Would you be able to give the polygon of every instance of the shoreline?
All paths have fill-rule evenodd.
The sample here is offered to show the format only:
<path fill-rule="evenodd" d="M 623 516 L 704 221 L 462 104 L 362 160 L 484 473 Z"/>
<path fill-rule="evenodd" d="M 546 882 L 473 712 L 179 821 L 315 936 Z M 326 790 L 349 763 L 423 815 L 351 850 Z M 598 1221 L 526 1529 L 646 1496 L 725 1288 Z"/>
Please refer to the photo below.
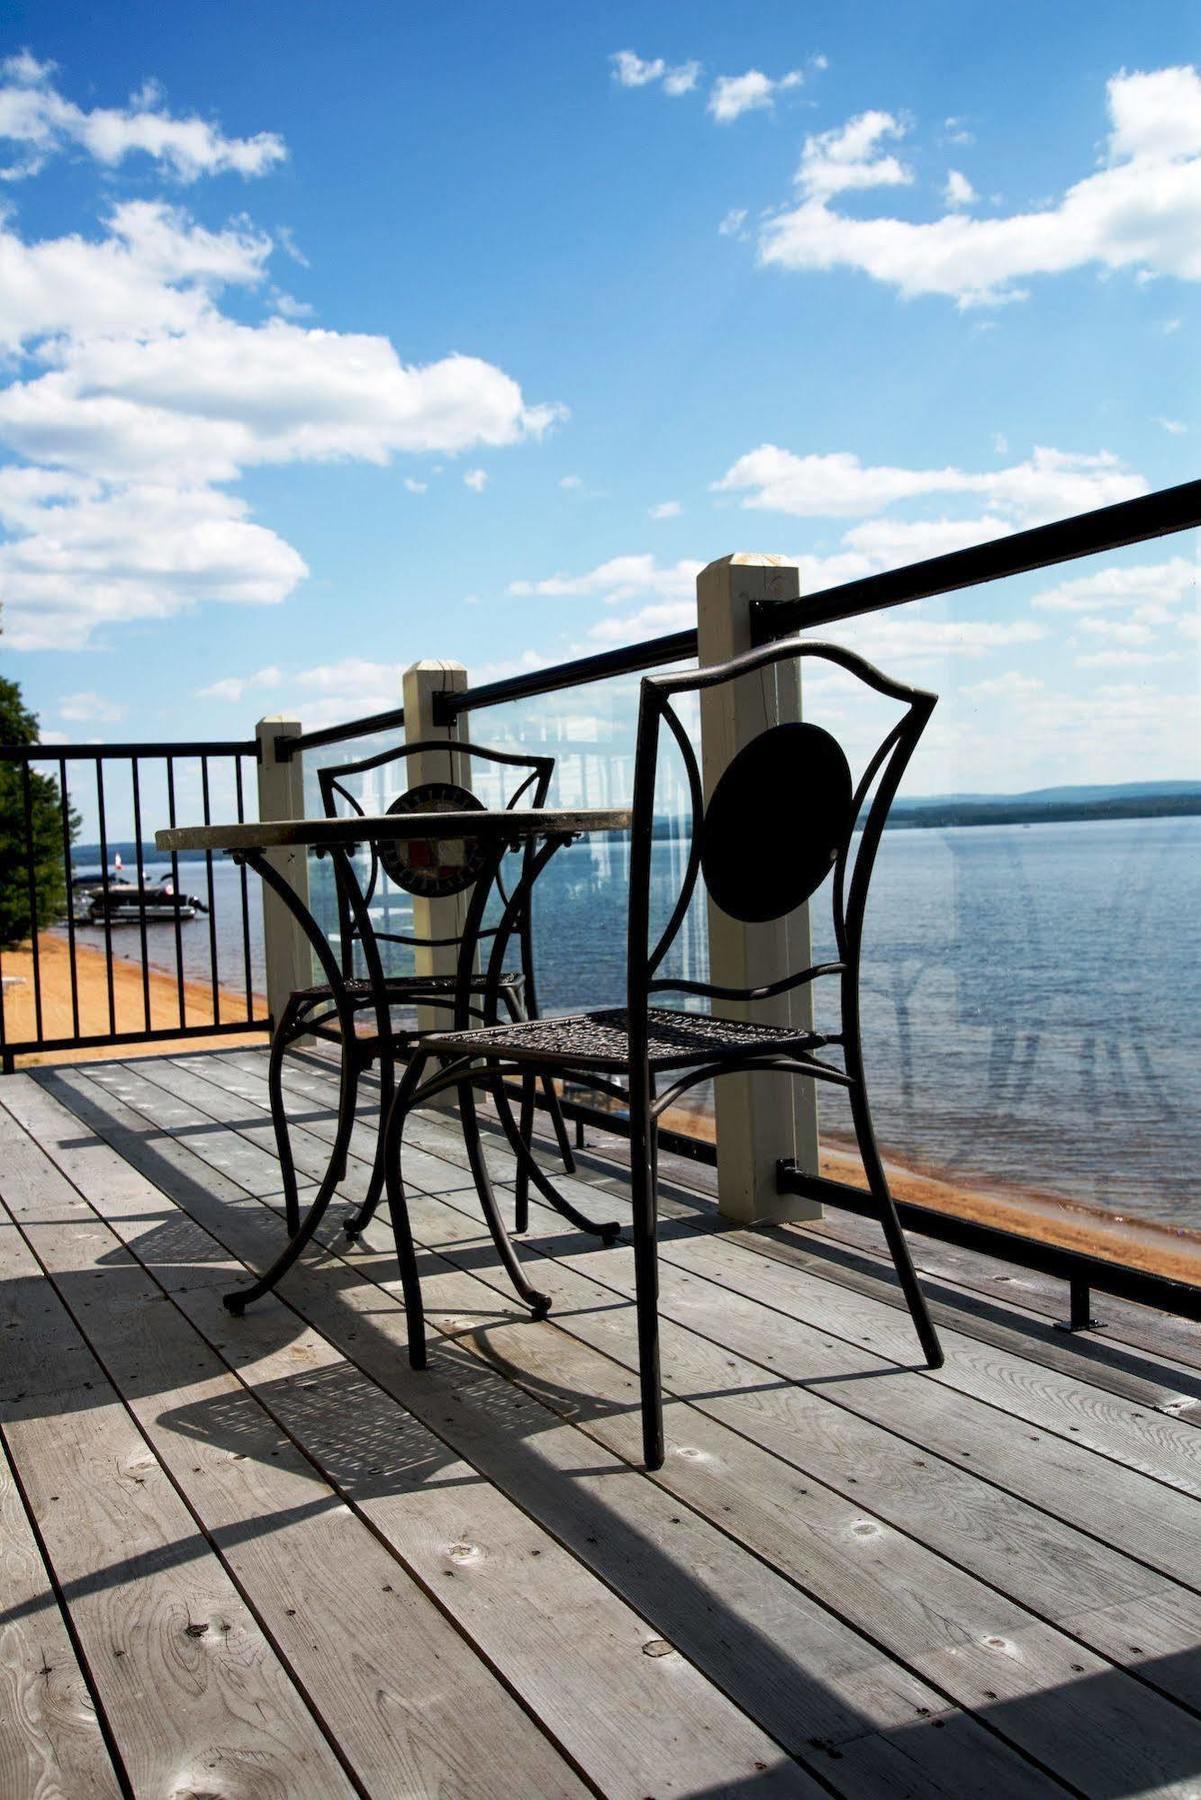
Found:
<path fill-rule="evenodd" d="M 885 1163 L 897 1199 L 1188 1282 L 1201 1282 L 1201 1230 L 1114 1214 L 1082 1202 L 1029 1189 L 995 1183 L 983 1175 L 951 1180 L 910 1160 L 903 1163 L 885 1151 Z M 151 1029 L 171 1029 L 180 1023 L 179 983 L 175 973 L 148 967 L 144 987 L 141 963 L 113 956 L 113 1009 L 118 1031 L 144 1031 L 148 994 Z M 17 1068 L 260 1046 L 269 1041 L 262 1028 L 162 1041 L 146 1040 L 24 1054 L 16 1057 Z M 44 1035 L 73 1036 L 68 936 L 48 929 L 38 936 Z M 107 958 L 98 948 L 76 943 L 76 966 L 80 1035 L 109 1032 Z M 22 978 L 3 994 L 5 1038 L 19 1041 L 36 1035 L 31 948 L 26 944 L 0 957 L 4 975 Z M 821 1143 L 820 1172 L 832 1179 L 861 1184 L 861 1172 L 853 1144 L 828 1134 Z M 184 1018 L 190 1026 L 214 1023 L 211 987 L 184 978 Z M 680 1110 L 669 1116 L 672 1127 L 714 1141 L 713 1116 Z M 219 989 L 220 1021 L 232 1023 L 247 1019 L 245 995 Z M 266 998 L 253 993 L 252 1006 L 265 1016 Z"/>
<path fill-rule="evenodd" d="M 107 960 L 104 952 L 90 945 L 75 943 L 75 968 L 80 1036 L 118 1031 L 145 1032 L 148 1002 L 150 1030 L 178 1028 L 180 1020 L 180 985 L 175 973 L 148 966 L 143 983 L 142 963 L 113 954 L 113 1013 L 109 1011 Z M 71 1037 L 76 1035 L 72 1002 L 70 943 L 67 934 L 48 927 L 37 935 L 41 988 L 42 1032 L 37 1032 L 31 942 L 1 953 L 0 962 L 5 978 L 18 978 L 3 994 L 5 1041 L 25 1041 L 35 1037 Z M 115 1045 L 50 1050 L 17 1055 L 16 1068 L 171 1053 L 171 1044 L 143 1039 Z M 183 1018 L 190 1027 L 215 1024 L 211 985 L 186 978 L 183 983 Z M 179 1039 L 179 1048 L 190 1050 L 243 1047 L 268 1041 L 265 1030 L 253 1028 L 242 1033 L 223 1033 Z M 246 996 L 221 987 L 218 991 L 220 1023 L 235 1023 L 248 1018 Z M 262 1016 L 268 1011 L 265 996 L 251 994 L 251 1008 Z"/>

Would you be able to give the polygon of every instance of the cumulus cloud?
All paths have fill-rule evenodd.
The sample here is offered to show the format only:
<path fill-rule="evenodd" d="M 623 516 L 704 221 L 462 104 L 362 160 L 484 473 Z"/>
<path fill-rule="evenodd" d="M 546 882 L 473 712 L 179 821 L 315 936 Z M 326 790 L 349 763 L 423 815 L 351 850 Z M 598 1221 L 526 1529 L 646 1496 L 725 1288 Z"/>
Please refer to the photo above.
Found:
<path fill-rule="evenodd" d="M 700 63 L 693 59 L 672 67 L 662 58 L 644 60 L 631 51 L 624 50 L 613 54 L 611 58 L 613 77 L 618 84 L 627 88 L 638 88 L 659 84 L 669 97 L 678 97 L 695 89 L 700 72 Z"/>
<path fill-rule="evenodd" d="M 74 146 L 109 168 L 137 153 L 150 157 L 181 181 L 192 182 L 201 176 L 233 172 L 247 177 L 263 175 L 287 156 L 283 140 L 273 132 L 261 132 L 250 138 L 229 138 L 216 126 L 196 116 L 178 117 L 166 111 L 161 91 L 149 83 L 123 108 L 96 108 L 87 112 L 65 98 L 53 84 L 54 64 L 41 63 L 26 50 L 0 64 L 0 140 L 21 146 L 21 160 L 5 172 L 9 179 L 36 174 L 48 157 Z"/>
<path fill-rule="evenodd" d="M 387 337 L 321 329 L 271 311 L 256 324 L 246 318 L 266 286 L 272 239 L 243 219 L 213 230 L 158 198 L 113 203 L 96 234 L 29 240 L 0 216 L 0 353 L 8 359 L 0 392 L 0 448 L 26 465 L 0 468 L 0 565 L 9 645 L 25 648 L 84 647 L 97 626 L 167 616 L 204 601 L 276 604 L 308 573 L 300 556 L 223 488 L 253 466 L 354 459 L 383 465 L 397 454 L 452 453 L 510 445 L 543 433 L 563 409 L 527 404 L 517 383 L 494 364 L 457 352 L 420 366 L 404 362 Z M 6 66 L 7 88 L 0 88 L 0 123 L 10 136 L 26 121 L 47 116 L 48 71 L 25 56 Z M 144 95 L 130 117 L 167 117 Z M 219 145 L 208 157 L 213 170 L 234 154 Z M 88 141 L 116 144 L 92 122 Z M 225 309 L 227 295 L 238 299 L 238 318 Z"/>
<path fill-rule="evenodd" d="M 974 203 L 978 197 L 971 183 L 960 171 L 952 170 L 948 172 L 944 190 L 944 203 L 951 210 L 967 207 Z"/>
<path fill-rule="evenodd" d="M 126 715 L 126 708 L 92 689 L 65 695 L 58 704 L 58 714 L 62 719 L 73 722 L 117 723 Z"/>
<path fill-rule="evenodd" d="M 907 126 L 891 113 L 875 110 L 858 115 L 842 126 L 806 138 L 795 182 L 807 199 L 821 201 L 843 191 L 909 184 L 913 179 L 911 171 L 890 153 L 879 154 L 882 139 L 903 137 Z"/>
<path fill-rule="evenodd" d="M 12 649 L 83 649 L 97 626 L 124 621 L 167 618 L 198 603 L 270 604 L 282 601 L 308 571 L 300 555 L 273 531 L 250 520 L 244 503 L 211 487 L 191 488 L 141 482 L 118 487 L 100 483 L 22 508 L 20 532 L 0 545 L 0 589 L 4 596 L 5 641 Z"/>
<path fill-rule="evenodd" d="M 477 468 L 466 472 L 463 477 L 464 485 L 474 492 L 482 494 L 488 482 L 488 474 L 483 468 Z"/>
<path fill-rule="evenodd" d="M 538 581 L 520 580 L 510 583 L 508 593 L 521 596 L 554 597 L 598 596 L 612 603 L 648 594 L 673 599 L 694 595 L 696 576 L 703 564 L 685 559 L 673 565 L 659 565 L 651 552 L 615 556 L 584 575 L 570 576 L 560 573 Z"/>
<path fill-rule="evenodd" d="M 731 123 L 747 112 L 771 107 L 779 93 L 798 87 L 804 82 L 803 72 L 795 69 L 774 80 L 761 71 L 753 68 L 738 76 L 718 76 L 711 91 L 707 109 L 718 123 Z"/>
<path fill-rule="evenodd" d="M 925 469 L 865 465 L 851 452 L 799 455 L 766 443 L 738 459 L 714 487 L 716 491 L 741 493 L 744 508 L 776 511 L 800 517 L 866 514 L 893 503 L 928 495 L 962 494 L 982 496 L 988 507 L 1028 525 L 1131 498 L 1146 491 L 1145 479 L 1126 470 L 1111 454 L 1080 455 L 1039 447 L 1027 461 L 996 470 L 976 473 L 952 467 Z"/>
<path fill-rule="evenodd" d="M 762 263 L 795 270 L 858 269 L 910 296 L 940 293 L 965 306 L 1023 299 L 1025 280 L 1088 266 L 1201 279 L 1201 77 L 1192 66 L 1115 74 L 1106 87 L 1110 129 L 1103 167 L 1073 184 L 1053 204 L 1003 217 L 979 219 L 954 209 L 933 221 L 853 217 L 829 205 L 832 195 L 849 187 L 872 188 L 907 181 L 910 175 L 893 157 L 873 155 L 879 136 L 898 134 L 904 129 L 890 113 L 862 114 L 838 132 L 808 139 L 797 174 L 800 203 L 768 220 L 759 237 L 759 256 Z"/>
<path fill-rule="evenodd" d="M 1036 611 L 1089 614 L 1104 610 L 1128 610 L 1138 606 L 1174 607 L 1188 594 L 1197 595 L 1198 573 L 1196 562 L 1179 555 L 1164 562 L 1131 566 L 1109 566 L 1060 583 L 1035 595 L 1030 603 Z"/>
<path fill-rule="evenodd" d="M 680 516 L 683 511 L 682 504 L 675 500 L 669 500 L 657 504 L 648 509 L 648 516 L 654 520 L 665 520 Z"/>

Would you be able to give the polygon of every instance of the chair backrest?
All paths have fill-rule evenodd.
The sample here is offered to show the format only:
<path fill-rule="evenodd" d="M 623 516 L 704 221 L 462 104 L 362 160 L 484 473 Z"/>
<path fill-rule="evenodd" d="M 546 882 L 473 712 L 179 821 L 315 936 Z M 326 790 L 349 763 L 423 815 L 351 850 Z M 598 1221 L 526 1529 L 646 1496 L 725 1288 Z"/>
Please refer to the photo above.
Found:
<path fill-rule="evenodd" d="M 554 758 L 497 750 L 458 740 L 437 739 L 409 742 L 352 762 L 323 768 L 317 773 L 323 808 L 327 816 L 365 815 L 365 808 L 350 782 L 376 769 L 395 776 L 395 795 L 379 812 L 452 811 L 478 809 L 485 804 L 468 785 L 486 770 L 499 790 L 493 810 L 545 806 L 554 772 Z M 467 839 L 455 851 L 462 859 L 447 865 L 435 865 L 420 855 L 420 841 L 400 847 L 394 843 L 382 845 L 368 839 L 369 865 L 367 881 L 360 884 L 365 917 L 384 873 L 394 884 L 420 896 L 445 897 L 470 890 L 484 862 L 482 852 Z M 354 920 L 347 898 L 339 885 L 338 902 L 343 972 L 353 973 L 354 941 L 362 935 Z M 387 930 L 372 926 L 375 939 L 415 947 L 453 946 L 460 940 Z M 412 759 L 421 757 L 422 782 L 411 786 L 407 778 Z M 523 962 L 529 962 L 528 920 L 521 934 Z M 494 935 L 488 928 L 478 935 Z"/>
<path fill-rule="evenodd" d="M 635 761 L 630 882 L 628 1002 L 632 1020 L 656 993 L 688 993 L 716 1000 L 754 1001 L 786 992 L 821 975 L 842 976 L 844 1016 L 857 979 L 867 892 L 884 824 L 906 766 L 938 697 L 889 679 L 852 650 L 794 637 L 705 669 L 643 679 Z M 816 724 L 793 721 L 769 726 L 736 751 L 712 784 L 707 806 L 697 754 L 673 702 L 786 663 L 830 663 L 905 709 L 867 760 L 857 782 L 838 739 Z M 660 974 L 699 887 L 726 914 L 745 923 L 769 923 L 792 913 L 832 877 L 831 901 L 838 962 L 791 969 L 759 988 L 734 988 Z M 679 892 L 666 925 L 651 942 L 651 887 L 656 777 L 662 725 L 667 727 L 683 759 L 692 805 L 691 837 Z M 852 858 L 857 826 L 861 826 L 858 849 Z"/>

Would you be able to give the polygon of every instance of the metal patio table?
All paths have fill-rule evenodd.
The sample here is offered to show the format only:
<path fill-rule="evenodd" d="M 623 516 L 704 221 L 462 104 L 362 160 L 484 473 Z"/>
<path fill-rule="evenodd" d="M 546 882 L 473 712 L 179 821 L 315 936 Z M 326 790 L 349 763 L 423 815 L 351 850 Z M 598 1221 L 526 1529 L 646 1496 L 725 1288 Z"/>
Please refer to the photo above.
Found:
<path fill-rule="evenodd" d="M 340 960 L 313 912 L 268 860 L 270 850 L 302 847 L 330 857 L 360 939 L 372 993 L 382 1060 L 391 1058 L 392 1035 L 385 977 L 365 898 L 353 866 L 354 852 L 366 842 L 386 853 L 409 843 L 422 843 L 434 864 L 453 860 L 439 855 L 439 844 L 461 845 L 475 872 L 460 944 L 454 995 L 455 1028 L 472 1026 L 472 981 L 487 906 L 494 889 L 502 896 L 503 909 L 491 943 L 486 972 L 487 1016 L 495 1017 L 494 992 L 502 972 L 505 950 L 531 897 L 535 881 L 559 848 L 584 834 L 628 830 L 632 816 L 629 808 L 471 810 L 412 812 L 175 827 L 155 834 L 159 851 L 206 850 L 224 852 L 252 869 L 281 900 L 306 936 L 327 980 L 342 1032 L 354 1033 L 354 1014 Z M 344 1170 L 354 1118 L 354 1095 L 344 1057 L 337 1126 L 327 1170 L 303 1220 L 270 1266 L 249 1285 L 224 1295 L 224 1304 L 235 1314 L 271 1290 L 300 1256 L 321 1222 Z M 503 1264 L 523 1298 L 530 1292 L 486 1179 L 472 1084 L 466 1083 L 457 1091 L 465 1143 L 487 1225 Z M 507 895 L 497 879 L 506 854 L 528 848 L 520 878 Z M 582 1219 L 561 1196 L 560 1209 L 592 1231 L 617 1232 Z M 405 1303 L 421 1305 L 405 1278 Z"/>

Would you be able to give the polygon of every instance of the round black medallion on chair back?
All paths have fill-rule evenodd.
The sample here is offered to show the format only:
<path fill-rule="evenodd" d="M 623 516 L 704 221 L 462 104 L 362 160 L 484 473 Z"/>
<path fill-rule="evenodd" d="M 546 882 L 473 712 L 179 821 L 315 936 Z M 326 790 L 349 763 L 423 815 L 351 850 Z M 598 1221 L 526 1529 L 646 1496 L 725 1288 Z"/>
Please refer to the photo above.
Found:
<path fill-rule="evenodd" d="M 844 849 L 852 826 L 853 783 L 849 765 L 839 743 L 825 730 L 811 723 L 789 722 L 767 729 L 735 755 L 716 785 L 699 828 L 701 872 L 712 900 L 728 915 L 743 922 L 762 922 L 779 918 L 803 904 L 827 878 Z"/>
<path fill-rule="evenodd" d="M 885 820 L 905 768 L 936 702 L 934 695 L 895 681 L 843 646 L 794 637 L 748 653 L 726 664 L 643 679 L 635 757 L 629 924 L 628 999 L 632 1017 L 654 995 L 673 991 L 718 1001 L 767 1000 L 824 975 L 841 976 L 849 989 L 856 977 L 867 889 Z M 753 674 L 763 682 L 777 663 L 811 661 L 837 667 L 875 693 L 898 703 L 902 710 L 856 780 L 838 740 L 818 725 L 793 719 L 768 726 L 732 756 L 705 803 L 697 750 L 674 703 Z M 830 897 L 838 961 L 785 972 L 759 987 L 730 987 L 661 973 L 700 884 L 715 907 L 744 924 L 766 923 L 786 917 L 815 895 L 831 875 Z M 661 728 L 675 741 L 689 789 L 693 824 L 687 861 L 670 916 L 654 940 L 650 938 L 651 865 L 656 831 L 655 799 Z"/>

